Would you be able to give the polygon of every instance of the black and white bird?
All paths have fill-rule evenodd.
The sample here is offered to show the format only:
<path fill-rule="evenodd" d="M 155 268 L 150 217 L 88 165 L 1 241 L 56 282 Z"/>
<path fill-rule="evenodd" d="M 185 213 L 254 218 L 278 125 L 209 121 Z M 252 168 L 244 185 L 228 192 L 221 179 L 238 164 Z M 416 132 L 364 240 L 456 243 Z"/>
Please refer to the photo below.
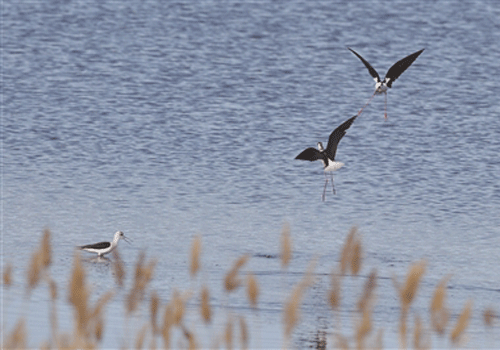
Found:
<path fill-rule="evenodd" d="M 387 120 L 387 90 L 392 87 L 392 83 L 411 65 L 424 50 L 424 49 L 418 51 L 400 60 L 393 65 L 387 72 L 384 80 L 381 80 L 376 70 L 360 55 L 352 49 L 347 48 L 361 60 L 368 70 L 370 74 L 375 80 L 375 92 L 368 101 L 358 113 L 359 116 L 363 110 L 370 102 L 376 94 L 385 94 L 385 111 L 384 116 Z"/>
<path fill-rule="evenodd" d="M 324 149 L 321 142 L 317 143 L 318 150 L 311 147 L 306 149 L 298 155 L 295 159 L 312 161 L 321 160 L 324 166 L 325 178 L 325 184 L 322 196 L 323 202 L 325 199 L 326 189 L 329 180 L 326 172 L 330 172 L 332 184 L 332 189 L 334 194 L 336 194 L 333 181 L 333 172 L 344 166 L 344 163 L 335 161 L 335 157 L 338 144 L 349 128 L 357 117 L 357 115 L 344 122 L 331 133 L 329 139 L 326 149 Z"/>
<path fill-rule="evenodd" d="M 128 239 L 122 231 L 117 231 L 114 235 L 112 242 L 102 242 L 81 246 L 77 247 L 78 249 L 94 253 L 97 253 L 100 258 L 105 254 L 109 253 L 117 247 L 119 240 L 123 238 L 127 242 L 129 243 Z"/>

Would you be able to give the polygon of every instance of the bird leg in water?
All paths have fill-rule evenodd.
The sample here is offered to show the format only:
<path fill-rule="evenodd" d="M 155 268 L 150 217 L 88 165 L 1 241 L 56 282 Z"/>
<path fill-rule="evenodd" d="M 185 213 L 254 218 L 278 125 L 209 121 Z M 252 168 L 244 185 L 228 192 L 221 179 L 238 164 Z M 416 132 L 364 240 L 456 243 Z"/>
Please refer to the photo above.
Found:
<path fill-rule="evenodd" d="M 325 183 L 323 192 L 322 197 L 322 201 L 325 201 L 326 196 L 326 192 L 327 186 L 329 180 L 325 171 Z"/>
<path fill-rule="evenodd" d="M 331 177 L 332 191 L 334 195 L 336 195 L 336 191 L 334 186 L 333 173 L 331 173 Z"/>
<path fill-rule="evenodd" d="M 385 107 L 384 112 L 385 110 L 384 116 L 386 121 L 388 119 L 387 112 L 387 92 L 384 93 L 385 97 Z"/>
<path fill-rule="evenodd" d="M 376 92 L 373 93 L 373 94 L 366 103 L 359 111 L 357 114 L 357 116 L 359 116 L 367 105 L 370 103 L 374 96 L 375 96 Z"/>

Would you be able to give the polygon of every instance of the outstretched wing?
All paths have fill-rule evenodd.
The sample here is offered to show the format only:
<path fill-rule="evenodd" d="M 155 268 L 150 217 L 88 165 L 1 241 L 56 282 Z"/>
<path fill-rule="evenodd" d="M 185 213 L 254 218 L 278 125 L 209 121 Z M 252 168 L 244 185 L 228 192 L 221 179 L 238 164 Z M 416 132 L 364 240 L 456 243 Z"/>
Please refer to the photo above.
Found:
<path fill-rule="evenodd" d="M 370 74 L 374 79 L 376 83 L 380 82 L 380 78 L 376 70 L 361 56 L 356 52 L 350 48 L 348 48 L 351 52 L 357 56 L 364 64 L 368 70 Z"/>
<path fill-rule="evenodd" d="M 326 149 L 325 152 L 328 157 L 332 160 L 334 160 L 338 144 L 342 138 L 346 133 L 346 130 L 351 126 L 355 119 L 356 119 L 357 115 L 349 119 L 343 123 L 332 132 L 329 138 L 328 144 Z"/>
<path fill-rule="evenodd" d="M 388 87 L 390 88 L 393 82 L 409 67 L 424 50 L 424 49 L 416 52 L 402 59 L 394 64 L 388 71 L 385 77 L 385 81 Z"/>
<path fill-rule="evenodd" d="M 322 153 L 318 150 L 314 148 L 311 147 L 306 149 L 298 155 L 295 159 L 313 161 L 320 160 L 324 157 Z"/>

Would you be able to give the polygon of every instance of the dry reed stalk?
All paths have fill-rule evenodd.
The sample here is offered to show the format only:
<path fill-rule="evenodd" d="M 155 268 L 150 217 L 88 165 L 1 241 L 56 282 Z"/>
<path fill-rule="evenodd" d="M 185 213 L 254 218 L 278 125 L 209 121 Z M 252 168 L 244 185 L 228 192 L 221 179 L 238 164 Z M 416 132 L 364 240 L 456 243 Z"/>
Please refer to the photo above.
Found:
<path fill-rule="evenodd" d="M 451 275 L 448 275 L 441 280 L 436 287 L 431 302 L 430 310 L 431 314 L 431 323 L 433 328 L 440 336 L 444 336 L 446 326 L 448 322 L 449 316 L 449 312 L 446 306 L 446 287 Z"/>
<path fill-rule="evenodd" d="M 340 334 L 336 334 L 335 337 L 334 349 L 341 349 L 346 350 L 350 349 L 349 344 L 348 338 Z"/>
<path fill-rule="evenodd" d="M 230 270 L 226 275 L 224 281 L 224 287 L 227 292 L 230 292 L 234 290 L 240 286 L 241 282 L 239 278 L 238 277 L 239 271 L 243 265 L 245 265 L 249 258 L 249 254 L 245 254 L 247 255 L 244 255 L 238 259 Z"/>
<path fill-rule="evenodd" d="M 259 287 L 256 279 L 254 275 L 253 274 L 249 274 L 248 276 L 247 274 L 247 295 L 250 302 L 251 307 L 256 310 L 257 306 L 258 299 L 259 293 Z"/>
<path fill-rule="evenodd" d="M 147 330 L 147 324 L 145 324 L 138 332 L 136 338 L 135 345 L 135 349 L 142 349 L 144 341 L 146 336 Z"/>
<path fill-rule="evenodd" d="M 494 325 L 494 321 L 496 317 L 496 315 L 495 311 L 492 307 L 488 307 L 490 308 L 485 309 L 483 313 L 483 319 L 486 326 L 491 327 Z"/>
<path fill-rule="evenodd" d="M 154 290 L 151 295 L 150 309 L 150 313 L 151 319 L 150 318 L 151 323 L 151 327 L 153 335 L 157 333 L 159 331 L 157 323 L 157 316 L 161 301 L 158 295 Z"/>
<path fill-rule="evenodd" d="M 119 287 L 123 287 L 124 282 L 125 274 L 124 264 L 119 254 L 117 249 L 116 249 L 112 251 L 114 264 L 113 262 L 113 266 L 114 274 L 116 281 L 119 286 Z"/>
<path fill-rule="evenodd" d="M 103 320 L 101 315 L 96 321 L 95 323 L 94 334 L 95 339 L 99 342 L 101 342 L 102 341 L 104 326 Z"/>
<path fill-rule="evenodd" d="M 353 226 L 350 230 L 343 247 L 341 252 L 340 263 L 340 271 L 342 275 L 345 275 L 349 266 L 352 261 L 351 257 L 352 253 L 354 240 L 358 230 L 356 226 Z"/>
<path fill-rule="evenodd" d="M 184 335 L 188 341 L 188 349 L 192 350 L 197 349 L 197 345 L 193 332 L 190 332 L 187 328 L 182 325 L 181 328 L 183 332 Z"/>
<path fill-rule="evenodd" d="M 358 274 L 361 268 L 362 258 L 362 250 L 361 243 L 360 239 L 356 237 L 356 238 L 353 243 L 352 247 L 351 258 L 351 263 L 350 263 L 352 274 L 357 275 Z"/>
<path fill-rule="evenodd" d="M 25 320 L 21 318 L 16 324 L 11 333 L 7 337 L 3 339 L 4 343 L 2 345 L 2 349 L 27 349 L 27 340 Z"/>
<path fill-rule="evenodd" d="M 374 298 L 374 291 L 376 287 L 376 283 L 377 273 L 375 269 L 373 269 L 370 273 L 368 278 L 365 284 L 362 296 L 360 298 L 357 303 L 357 307 L 358 311 L 362 313 L 367 307 L 371 305 Z"/>
<path fill-rule="evenodd" d="M 233 321 L 231 316 L 230 315 L 227 321 L 224 333 L 224 338 L 227 350 L 228 349 L 232 349 L 233 347 Z"/>
<path fill-rule="evenodd" d="M 458 344 L 461 338 L 463 332 L 464 332 L 468 325 L 472 312 L 472 300 L 469 300 L 464 307 L 459 317 L 455 326 L 451 332 L 450 337 L 453 344 Z"/>
<path fill-rule="evenodd" d="M 372 350 L 379 349 L 377 350 L 381 350 L 384 348 L 383 345 L 383 329 L 379 329 L 375 337 L 375 339 L 373 343 L 374 346 L 373 346 Z"/>
<path fill-rule="evenodd" d="M 201 314 L 204 321 L 207 324 L 211 322 L 211 313 L 210 300 L 208 287 L 204 286 L 202 287 L 201 296 Z"/>
<path fill-rule="evenodd" d="M 340 306 L 341 300 L 341 276 L 336 272 L 332 272 L 331 277 L 331 288 L 329 292 L 328 293 L 328 302 L 330 306 L 331 306 L 333 310 L 337 310 Z"/>
<path fill-rule="evenodd" d="M 133 313 L 137 309 L 138 305 L 143 299 L 147 286 L 151 280 L 156 262 L 156 260 L 152 260 L 145 265 L 145 256 L 142 251 L 139 256 L 138 261 L 135 268 L 134 283 L 130 292 L 126 299 L 126 309 L 128 314 Z"/>
<path fill-rule="evenodd" d="M 70 293 L 69 296 L 69 300 L 75 309 L 76 315 L 78 337 L 87 337 L 86 326 L 89 320 L 88 301 L 89 293 L 85 281 L 85 272 L 81 263 L 80 255 L 75 252 L 73 266 L 73 271 L 71 277 L 69 289 Z"/>
<path fill-rule="evenodd" d="M 423 323 L 420 318 L 419 316 L 415 316 L 414 327 L 414 337 L 413 335 L 414 343 L 414 349 L 429 349 L 430 347 L 430 338 L 426 337 L 424 328 Z"/>
<path fill-rule="evenodd" d="M 289 264 L 291 260 L 292 254 L 292 243 L 290 233 L 290 227 L 288 223 L 284 223 L 282 230 L 281 239 L 281 266 L 282 268 L 286 268 Z"/>
<path fill-rule="evenodd" d="M 193 240 L 191 249 L 190 270 L 190 274 L 192 278 L 196 275 L 197 272 L 200 268 L 201 243 L 201 236 L 197 235 Z"/>
<path fill-rule="evenodd" d="M 54 301 L 57 299 L 57 285 L 55 281 L 51 278 L 49 278 L 48 282 L 49 286 L 50 296 L 51 296 L 51 300 Z"/>
<path fill-rule="evenodd" d="M 173 306 L 171 301 L 170 303 L 165 306 L 164 316 L 163 321 L 162 330 L 161 330 L 163 340 L 164 348 L 169 350 L 170 346 L 170 330 L 172 327 L 174 323 L 173 310 Z"/>
<path fill-rule="evenodd" d="M 241 344 L 243 349 L 247 349 L 248 347 L 249 340 L 248 331 L 247 325 L 244 318 L 241 315 L 239 318 L 240 330 L 240 334 Z"/>
<path fill-rule="evenodd" d="M 402 348 L 406 348 L 407 320 L 408 311 L 411 304 L 416 294 L 420 282 L 426 267 L 426 263 L 423 259 L 419 262 L 415 263 L 411 266 L 409 271 L 404 285 L 401 287 L 394 276 L 393 280 L 394 284 L 399 293 L 401 306 L 401 313 L 400 317 L 399 330 L 401 345 Z"/>
<path fill-rule="evenodd" d="M 10 263 L 8 263 L 4 269 L 3 274 L 3 285 L 7 287 L 11 286 L 12 284 L 12 264 Z"/>
<path fill-rule="evenodd" d="M 371 316 L 372 311 L 370 307 L 366 307 L 363 312 L 361 318 L 358 322 L 356 329 L 356 340 L 357 348 L 359 349 L 363 349 L 365 341 L 372 329 L 372 325 Z"/>
<path fill-rule="evenodd" d="M 299 283 L 294 287 L 290 296 L 285 303 L 284 308 L 283 318 L 283 322 L 285 326 L 285 341 L 288 342 L 291 336 L 292 332 L 299 320 L 300 316 L 300 307 L 305 291 L 313 282 L 313 273 L 316 263 L 316 259 L 313 259 L 309 265 L 303 277 Z"/>

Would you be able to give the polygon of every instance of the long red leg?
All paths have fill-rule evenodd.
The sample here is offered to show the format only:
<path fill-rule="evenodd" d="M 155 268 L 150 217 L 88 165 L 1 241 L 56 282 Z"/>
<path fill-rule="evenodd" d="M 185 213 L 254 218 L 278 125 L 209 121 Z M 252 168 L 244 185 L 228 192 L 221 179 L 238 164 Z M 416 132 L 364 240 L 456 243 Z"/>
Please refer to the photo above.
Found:
<path fill-rule="evenodd" d="M 366 108 L 367 106 L 371 101 L 375 95 L 375 91 L 374 93 L 369 99 L 366 103 L 359 111 L 357 115 L 358 117 L 361 114 L 365 107 Z"/>

